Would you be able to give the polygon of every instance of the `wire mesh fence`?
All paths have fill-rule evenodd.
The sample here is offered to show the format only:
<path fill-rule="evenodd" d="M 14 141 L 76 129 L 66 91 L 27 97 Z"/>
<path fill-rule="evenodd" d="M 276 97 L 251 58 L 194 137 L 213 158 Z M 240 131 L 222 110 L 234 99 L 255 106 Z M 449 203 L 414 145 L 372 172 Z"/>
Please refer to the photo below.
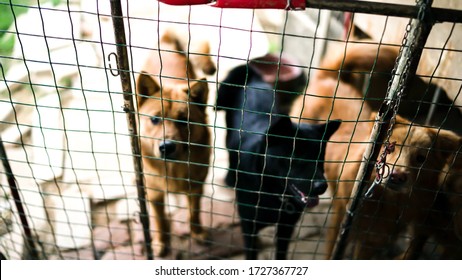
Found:
<path fill-rule="evenodd" d="M 306 1 L 306 9 L 295 10 L 218 8 L 211 5 L 173 6 L 156 1 L 60 1 L 0 0 L 0 97 L 2 160 L 0 175 L 1 192 L 0 251 L 5 259 L 241 259 L 245 258 L 334 259 L 460 259 L 462 255 L 461 184 L 461 73 L 458 64 L 462 59 L 460 4 L 425 1 L 391 4 L 386 1 Z"/>

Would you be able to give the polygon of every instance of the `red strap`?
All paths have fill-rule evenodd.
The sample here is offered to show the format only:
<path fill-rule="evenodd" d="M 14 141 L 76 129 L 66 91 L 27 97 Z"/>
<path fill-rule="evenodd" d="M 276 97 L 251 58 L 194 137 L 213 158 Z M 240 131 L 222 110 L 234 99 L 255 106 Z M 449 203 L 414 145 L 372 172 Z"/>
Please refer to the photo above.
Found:
<path fill-rule="evenodd" d="M 160 0 L 158 1 L 169 5 L 195 5 L 204 4 L 208 4 L 213 1 L 209 0 Z"/>
<path fill-rule="evenodd" d="M 161 2 L 171 5 L 188 5 L 209 4 L 214 7 L 225 8 L 237 8 L 260 9 L 275 9 L 298 10 L 304 10 L 306 7 L 306 0 L 274 0 L 270 1 L 266 0 L 205 0 L 158 0 Z"/>

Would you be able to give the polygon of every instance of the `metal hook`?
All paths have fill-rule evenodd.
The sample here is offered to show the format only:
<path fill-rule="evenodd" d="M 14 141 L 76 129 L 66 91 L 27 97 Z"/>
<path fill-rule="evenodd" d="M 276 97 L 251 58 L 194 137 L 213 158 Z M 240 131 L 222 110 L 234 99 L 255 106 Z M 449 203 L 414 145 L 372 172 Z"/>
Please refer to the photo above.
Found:
<path fill-rule="evenodd" d="M 283 197 L 279 197 L 279 199 L 282 203 L 282 210 L 287 213 L 290 214 L 294 214 L 296 212 L 296 208 L 289 200 L 289 198 Z"/>
<path fill-rule="evenodd" d="M 370 187 L 365 194 L 365 197 L 370 198 L 372 197 L 374 188 L 381 183 L 382 179 L 381 177 L 376 177 L 376 179 L 375 179 Z"/>
<path fill-rule="evenodd" d="M 109 67 L 109 69 L 112 75 L 115 77 L 120 75 L 118 64 L 118 58 L 116 53 L 112 52 L 108 55 Z M 115 58 L 116 63 L 117 67 L 115 70 L 112 68 L 111 61 L 111 57 L 114 56 Z"/>

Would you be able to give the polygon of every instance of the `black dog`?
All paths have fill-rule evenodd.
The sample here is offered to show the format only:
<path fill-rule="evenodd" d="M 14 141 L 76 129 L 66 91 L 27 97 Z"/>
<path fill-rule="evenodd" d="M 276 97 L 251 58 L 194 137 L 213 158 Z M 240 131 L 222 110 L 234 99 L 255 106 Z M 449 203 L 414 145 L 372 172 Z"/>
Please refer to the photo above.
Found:
<path fill-rule="evenodd" d="M 263 228 L 272 224 L 277 224 L 276 259 L 285 259 L 294 227 L 305 208 L 317 205 L 319 201 L 318 196 L 326 191 L 327 185 L 324 175 L 323 164 L 326 142 L 339 126 L 340 121 L 332 121 L 326 124 L 311 125 L 292 122 L 278 103 L 279 98 L 275 97 L 279 92 L 274 90 L 272 85 L 264 81 L 260 75 L 250 66 L 240 66 L 231 71 L 218 90 L 217 109 L 226 110 L 226 120 L 227 128 L 226 145 L 229 152 L 229 170 L 225 183 L 236 188 L 236 197 L 246 251 L 246 259 L 258 259 L 257 234 Z"/>

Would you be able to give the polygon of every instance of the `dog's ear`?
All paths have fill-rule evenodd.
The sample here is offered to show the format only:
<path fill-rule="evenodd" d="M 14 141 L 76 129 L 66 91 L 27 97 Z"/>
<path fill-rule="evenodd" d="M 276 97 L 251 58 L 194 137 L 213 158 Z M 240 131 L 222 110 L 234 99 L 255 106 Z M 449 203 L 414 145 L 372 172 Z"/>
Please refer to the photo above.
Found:
<path fill-rule="evenodd" d="M 269 126 L 268 133 L 270 135 L 274 135 L 279 136 L 277 135 L 286 136 L 293 136 L 293 132 L 295 131 L 293 128 L 292 122 L 289 117 L 281 116 L 273 116 L 271 119 L 270 128 Z"/>
<path fill-rule="evenodd" d="M 396 115 L 396 123 L 398 124 L 402 124 L 407 125 L 411 123 L 411 121 L 409 121 L 409 120 L 405 118 L 400 115 Z"/>
<path fill-rule="evenodd" d="M 189 91 L 189 94 L 191 101 L 201 104 L 207 104 L 208 94 L 209 91 L 207 82 L 205 78 L 202 79 L 194 82 L 191 82 L 189 88 L 185 88 L 185 92 L 188 93 Z"/>
<path fill-rule="evenodd" d="M 451 131 L 442 129 L 438 131 L 437 129 L 431 129 L 431 133 L 432 132 L 436 138 L 436 142 L 434 148 L 439 154 L 443 160 L 449 160 L 453 154 L 455 154 L 460 147 L 462 143 L 462 138 L 455 133 Z"/>
<path fill-rule="evenodd" d="M 146 101 L 147 97 L 153 96 L 156 93 L 160 90 L 160 87 L 156 81 L 146 72 L 142 71 L 138 77 L 136 85 L 138 106 L 139 107 Z"/>
<path fill-rule="evenodd" d="M 324 140 L 328 140 L 337 130 L 340 126 L 341 125 L 341 121 L 339 120 L 333 120 L 326 123 L 325 124 L 325 128 L 323 138 Z"/>
<path fill-rule="evenodd" d="M 410 121 L 400 115 L 396 115 L 396 122 L 402 124 L 410 124 Z M 378 116 L 378 113 L 379 112 L 375 111 L 370 114 L 370 120 L 376 120 Z"/>
<path fill-rule="evenodd" d="M 401 125 L 402 126 L 407 126 L 411 125 L 411 122 L 407 119 L 403 117 L 400 115 L 396 115 L 395 122 L 395 126 Z M 372 112 L 370 115 L 370 120 L 374 120 L 370 122 L 370 126 L 372 128 L 375 124 L 378 119 L 379 113 L 380 112 Z"/>

